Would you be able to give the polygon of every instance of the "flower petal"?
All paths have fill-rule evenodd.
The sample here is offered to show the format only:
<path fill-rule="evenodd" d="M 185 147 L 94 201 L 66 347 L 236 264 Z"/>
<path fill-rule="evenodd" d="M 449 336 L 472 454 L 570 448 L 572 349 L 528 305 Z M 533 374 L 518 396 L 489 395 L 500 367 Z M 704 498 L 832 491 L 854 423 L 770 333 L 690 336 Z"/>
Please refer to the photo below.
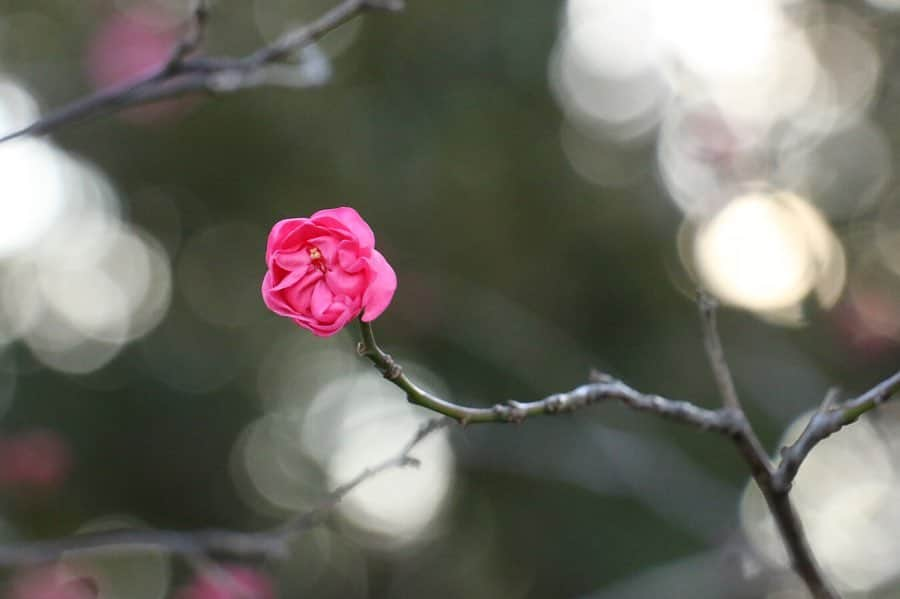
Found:
<path fill-rule="evenodd" d="M 310 218 L 313 222 L 327 227 L 337 225 L 349 231 L 358 240 L 360 248 L 373 248 L 375 244 L 375 239 L 374 234 L 369 226 L 362 218 L 355 209 L 348 207 L 340 207 L 331 209 L 321 210 L 313 214 Z"/>
<path fill-rule="evenodd" d="M 369 285 L 363 296 L 362 303 L 364 310 L 362 318 L 363 322 L 370 322 L 383 313 L 391 301 L 397 286 L 397 280 L 395 272 L 380 252 L 374 250 L 369 260 L 370 278 Z"/>
<path fill-rule="evenodd" d="M 354 240 L 344 240 L 338 246 L 335 263 L 346 272 L 355 273 L 361 271 L 367 264 L 367 259 L 373 250 L 369 250 L 364 257 L 360 255 L 358 243 Z"/>
<path fill-rule="evenodd" d="M 265 305 L 272 311 L 279 315 L 292 317 L 296 315 L 296 311 L 289 306 L 284 299 L 283 295 L 274 288 L 271 272 L 267 272 L 262 283 L 262 294 Z"/>
<path fill-rule="evenodd" d="M 286 251 L 276 250 L 272 256 L 272 263 L 276 264 L 286 270 L 305 270 L 311 261 L 309 252 L 301 249 L 296 251 Z"/>
<path fill-rule="evenodd" d="M 292 219 L 285 219 L 280 221 L 275 224 L 269 234 L 267 241 L 266 258 L 266 264 L 269 264 L 274 251 L 280 247 L 283 239 L 303 224 L 310 221 L 306 218 L 294 218 Z"/>
<path fill-rule="evenodd" d="M 363 294 L 366 283 L 366 276 L 362 273 L 349 273 L 339 268 L 332 268 L 325 273 L 325 279 L 330 290 L 336 295 L 358 297 Z"/>
<path fill-rule="evenodd" d="M 309 308 L 312 316 L 317 319 L 323 319 L 327 310 L 331 306 L 333 299 L 333 294 L 324 281 L 318 281 L 313 289 L 309 304 Z"/>

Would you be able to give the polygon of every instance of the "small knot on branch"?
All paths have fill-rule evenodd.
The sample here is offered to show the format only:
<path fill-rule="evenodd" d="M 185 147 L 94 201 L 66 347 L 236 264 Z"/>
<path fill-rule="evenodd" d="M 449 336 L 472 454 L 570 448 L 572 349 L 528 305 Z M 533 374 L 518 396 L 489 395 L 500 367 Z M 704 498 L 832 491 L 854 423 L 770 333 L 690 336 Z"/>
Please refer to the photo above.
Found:
<path fill-rule="evenodd" d="M 719 301 L 703 289 L 697 289 L 697 304 L 702 314 L 703 314 L 707 317 L 715 313 L 719 306 Z"/>
<path fill-rule="evenodd" d="M 743 435 L 748 431 L 749 423 L 745 414 L 739 409 L 727 407 L 717 411 L 721 424 L 728 432 L 732 436 Z"/>
<path fill-rule="evenodd" d="M 554 414 L 562 412 L 566 410 L 567 406 L 566 397 L 562 394 L 557 394 L 547 398 L 545 401 L 546 407 L 546 412 L 549 414 Z"/>
<path fill-rule="evenodd" d="M 402 366 L 395 362 L 391 355 L 383 354 L 383 366 L 381 367 L 382 373 L 384 378 L 392 382 L 399 380 L 402 375 Z"/>
<path fill-rule="evenodd" d="M 517 424 L 523 422 L 527 415 L 527 412 L 522 404 L 513 400 L 509 400 L 501 404 L 498 404 L 493 407 L 493 412 L 500 418 L 507 422 L 515 423 Z"/>

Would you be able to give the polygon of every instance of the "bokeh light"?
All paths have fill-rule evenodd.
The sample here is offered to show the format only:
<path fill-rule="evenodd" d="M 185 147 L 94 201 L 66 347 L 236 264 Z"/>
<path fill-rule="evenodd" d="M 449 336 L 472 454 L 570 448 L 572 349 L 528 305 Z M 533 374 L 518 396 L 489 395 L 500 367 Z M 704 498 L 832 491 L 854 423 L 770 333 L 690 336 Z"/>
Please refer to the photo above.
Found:
<path fill-rule="evenodd" d="M 0 294 L 0 330 L 6 342 L 21 338 L 44 365 L 63 372 L 85 373 L 97 370 L 117 356 L 125 344 L 150 332 L 165 316 L 170 300 L 172 280 L 168 258 L 153 237 L 122 222 L 120 200 L 111 182 L 96 167 L 67 154 L 43 140 L 23 139 L 0 145 L 0 178 L 7 187 L 0 202 L 0 220 L 10 231 L 0 231 L 0 279 L 7 283 Z M 0 81 L 0 123 L 6 128 L 13 129 L 36 117 L 34 102 L 23 88 L 8 80 Z"/>
<path fill-rule="evenodd" d="M 297 343 L 275 346 L 279 349 L 263 365 L 260 385 L 272 411 L 247 427 L 236 445 L 233 460 L 236 484 L 250 504 L 264 511 L 297 511 L 316 506 L 328 490 L 352 479 L 367 468 L 396 455 L 430 415 L 425 411 L 408 404 L 400 391 L 369 370 L 342 360 L 332 361 L 330 350 L 283 351 Z M 339 509 L 353 525 L 374 534 L 378 543 L 401 544 L 419 538 L 436 519 L 450 491 L 455 461 L 445 431 L 438 431 L 418 446 L 412 454 L 423 462 L 420 468 L 392 469 L 363 484 L 342 501 Z M 433 373 L 411 364 L 417 380 L 424 380 L 434 387 L 443 386 Z M 345 365 L 342 371 L 335 370 L 335 364 Z M 326 366 L 324 372 L 316 372 L 319 365 Z"/>
<path fill-rule="evenodd" d="M 590 182 L 604 187 L 639 186 L 642 178 L 629 176 L 608 157 L 654 143 L 660 185 L 684 216 L 692 250 L 683 259 L 688 270 L 725 301 L 765 316 L 772 322 L 795 325 L 804 321 L 803 300 L 814 290 L 823 308 L 834 306 L 844 289 L 847 250 L 824 219 L 847 220 L 871 217 L 888 194 L 892 180 L 892 149 L 883 129 L 870 115 L 884 65 L 871 24 L 857 11 L 812 1 L 746 0 L 724 3 L 713 0 L 690 0 L 686 2 L 607 0 L 568 0 L 550 67 L 550 83 L 566 116 L 561 144 L 574 170 Z M 748 201 L 748 189 L 787 189 L 796 200 Z M 871 4 L 887 10 L 894 3 L 876 1 Z"/>
<path fill-rule="evenodd" d="M 68 568 L 82 576 L 86 576 L 94 581 L 103 599 L 162 599 L 168 595 L 172 578 L 170 556 L 159 548 L 139 544 L 123 545 L 122 550 L 116 553 L 86 551 L 82 552 L 71 551 L 63 554 L 62 563 Z M 115 514 L 95 518 L 82 525 L 78 532 L 97 532 L 107 530 L 140 529 L 146 526 L 137 519 L 130 516 Z"/>
<path fill-rule="evenodd" d="M 800 304 L 809 293 L 816 289 L 820 301 L 828 307 L 834 304 L 843 289 L 845 270 L 842 246 L 818 211 L 800 197 L 787 193 L 750 192 L 734 199 L 710 219 L 700 225 L 694 236 L 692 257 L 700 278 L 711 292 L 729 303 L 763 313 L 782 311 Z"/>
<path fill-rule="evenodd" d="M 65 200 L 65 184 L 60 163 L 63 155 L 44 140 L 24 139 L 0 145 L 0 228 L 0 258 L 9 257 L 35 243 L 49 228 L 62 210 Z M 8 79 L 0 79 L 0 129 L 7 131 L 24 126 L 36 118 L 38 113 L 35 102 L 23 88 Z"/>
<path fill-rule="evenodd" d="M 898 453 L 884 440 L 896 432 L 896 425 L 880 421 L 877 426 L 866 417 L 820 443 L 802 465 L 792 487 L 791 498 L 804 525 L 811 548 L 828 576 L 846 591 L 859 592 L 871 591 L 900 575 L 900 564 L 896 559 L 900 546 L 900 520 L 895 509 L 900 499 L 896 470 Z M 747 485 L 741 504 L 741 516 L 743 527 L 756 550 L 769 561 L 782 567 L 788 567 L 788 557 L 763 499 L 753 482 Z M 810 416 L 806 413 L 789 427 L 778 446 L 790 443 L 798 437 Z"/>
<path fill-rule="evenodd" d="M 333 485 L 349 480 L 368 467 L 398 454 L 398 443 L 404 443 L 431 415 L 406 403 L 400 391 L 388 385 L 374 373 L 366 373 L 353 380 L 338 381 L 321 390 L 311 406 L 304 422 L 304 439 L 310 452 L 322 460 Z M 439 431 L 418 445 L 412 454 L 422 462 L 418 468 L 393 469 L 367 482 L 348 497 L 340 506 L 341 512 L 357 526 L 399 542 L 410 541 L 422 534 L 438 515 L 451 488 L 454 464 L 453 454 L 445 431 Z"/>

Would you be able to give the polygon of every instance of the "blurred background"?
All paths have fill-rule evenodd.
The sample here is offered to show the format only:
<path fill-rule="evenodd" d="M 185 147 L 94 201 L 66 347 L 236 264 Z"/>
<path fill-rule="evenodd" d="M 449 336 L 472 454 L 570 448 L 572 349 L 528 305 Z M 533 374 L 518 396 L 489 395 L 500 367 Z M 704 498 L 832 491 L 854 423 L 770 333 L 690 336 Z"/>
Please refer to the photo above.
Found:
<path fill-rule="evenodd" d="M 0 538 L 7 542 L 117 526 L 265 528 L 318 504 L 328 489 L 397 450 L 427 417 L 354 355 L 355 327 L 324 341 L 265 310 L 259 294 L 266 236 L 274 221 L 340 205 L 352 205 L 369 221 L 400 282 L 393 304 L 375 325 L 379 340 L 420 383 L 461 404 L 535 399 L 582 384 L 593 367 L 643 390 L 714 407 L 719 403 L 703 354 L 693 296 L 702 285 L 724 302 L 720 327 L 740 392 L 768 449 L 791 436 L 832 385 L 855 395 L 895 371 L 900 357 L 900 206 L 894 169 L 899 140 L 900 2 L 893 0 L 620 0 L 411 2 L 404 13 L 354 20 L 267 77 L 275 86 L 210 98 L 181 99 L 65 128 L 48 137 L 0 144 Z M 286 598 L 488 598 L 805 597 L 791 576 L 758 495 L 746 488 L 747 470 L 726 440 L 608 405 L 515 426 L 478 426 L 434 436 L 415 452 L 423 467 L 385 474 L 353 493 L 328 525 L 298 539 L 289 560 L 243 564 Z M 0 0 L 0 134 L 12 131 L 68 100 L 137 75 L 165 60 L 189 11 L 188 0 Z M 819 446 L 801 472 L 794 496 L 815 550 L 830 577 L 850 597 L 900 598 L 899 414 L 890 406 Z M 237 57 L 330 8 L 328 0 L 213 1 L 206 51 Z M 150 551 L 126 556 L 72 556 L 67 567 L 97 579 L 103 598 L 158 599 L 171 596 L 191 580 L 190 565 Z M 35 599 L 34 572 L 6 572 L 6 597 Z"/>

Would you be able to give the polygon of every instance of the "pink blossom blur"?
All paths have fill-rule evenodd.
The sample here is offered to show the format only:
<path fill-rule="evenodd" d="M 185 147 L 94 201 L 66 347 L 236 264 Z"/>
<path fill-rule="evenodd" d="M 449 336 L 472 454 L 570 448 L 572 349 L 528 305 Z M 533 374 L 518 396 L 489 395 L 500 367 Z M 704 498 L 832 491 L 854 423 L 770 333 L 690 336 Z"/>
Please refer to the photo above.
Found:
<path fill-rule="evenodd" d="M 866 358 L 872 358 L 895 352 L 900 344 L 900 304 L 890 291 L 875 286 L 854 284 L 843 300 L 831 311 L 832 319 L 843 342 L 857 353 Z"/>
<path fill-rule="evenodd" d="M 340 207 L 318 211 L 310 217 L 286 219 L 275 224 L 269 235 L 265 258 L 268 269 L 263 280 L 262 293 L 266 305 L 275 313 L 292 319 L 298 325 L 322 337 L 335 334 L 361 312 L 362 320 L 368 322 L 382 314 L 393 297 L 397 284 L 395 272 L 381 253 L 374 249 L 375 239 L 371 228 L 353 208 Z"/>
<path fill-rule="evenodd" d="M 69 447 L 59 435 L 50 430 L 37 430 L 0 438 L 0 488 L 30 492 L 36 491 L 47 492 L 55 491 L 63 484 L 71 469 L 72 460 Z"/>
<path fill-rule="evenodd" d="M 254 569 L 237 565 L 228 565 L 218 569 L 212 569 L 200 575 L 176 594 L 175 599 L 272 599 L 274 595 L 273 585 L 268 576 Z"/>
<path fill-rule="evenodd" d="M 178 22 L 171 16 L 154 7 L 138 6 L 125 12 L 117 12 L 102 24 L 96 32 L 87 50 L 86 63 L 89 77 L 98 90 L 117 86 L 151 73 L 165 63 L 178 41 Z M 174 100 L 144 106 L 126 111 L 122 115 L 132 121 L 146 122 L 181 112 L 184 102 Z"/>
<path fill-rule="evenodd" d="M 79 576 L 63 566 L 55 565 L 35 568 L 23 571 L 14 577 L 9 586 L 5 599 L 96 599 L 98 595 L 98 589 L 96 583 L 91 579 Z"/>

